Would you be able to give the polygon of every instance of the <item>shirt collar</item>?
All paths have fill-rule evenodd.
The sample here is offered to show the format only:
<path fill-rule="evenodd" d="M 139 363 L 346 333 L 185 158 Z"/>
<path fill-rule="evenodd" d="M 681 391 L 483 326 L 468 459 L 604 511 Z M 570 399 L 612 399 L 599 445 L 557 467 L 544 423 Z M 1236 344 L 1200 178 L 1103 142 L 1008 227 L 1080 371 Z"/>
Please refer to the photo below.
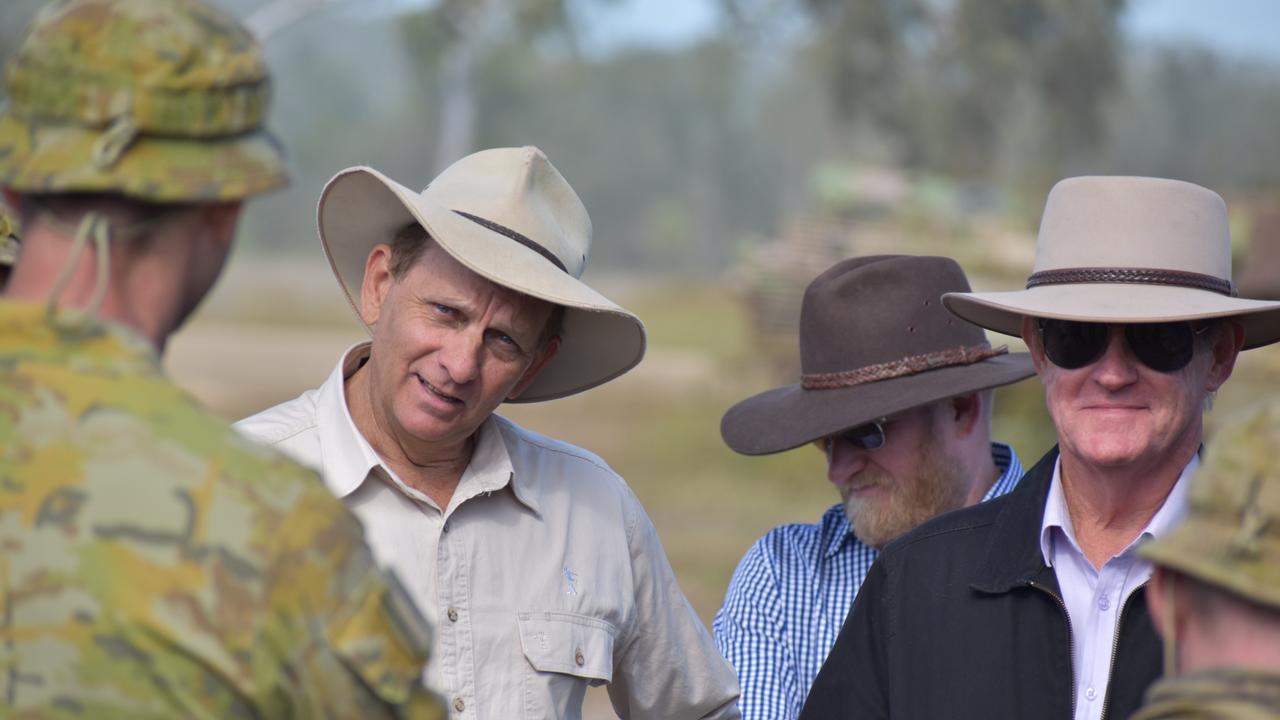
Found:
<path fill-rule="evenodd" d="M 1053 547 L 1055 536 L 1060 535 L 1068 540 L 1076 550 L 1080 552 L 1061 482 L 1060 473 L 1061 455 L 1055 461 L 1050 487 L 1043 516 L 1039 540 L 1042 557 L 1046 566 L 1052 567 Z M 1164 502 L 1137 537 L 1121 554 L 1128 553 L 1141 541 L 1163 535 L 1180 522 L 1186 513 L 1191 479 L 1200 463 L 1199 453 L 1195 453 L 1184 467 Z"/>
<path fill-rule="evenodd" d="M 346 497 L 361 485 L 374 468 L 382 465 L 381 460 L 356 427 L 350 415 L 345 396 L 345 382 L 363 363 L 369 356 L 371 343 L 366 341 L 353 346 L 345 352 L 318 391 L 316 401 L 316 420 L 320 443 L 324 479 L 331 492 L 338 498 Z"/>
<path fill-rule="evenodd" d="M 343 498 L 358 489 L 378 467 L 397 489 L 420 502 L 426 501 L 425 496 L 407 485 L 383 461 L 353 422 L 345 396 L 345 383 L 364 363 L 370 355 L 371 343 L 366 341 L 348 348 L 317 393 L 316 412 L 325 483 L 336 497 Z M 495 492 L 510 484 L 518 501 L 538 512 L 537 495 L 529 472 L 516 474 L 508 444 L 511 440 L 508 421 L 493 414 L 479 428 L 472 456 L 460 479 L 452 504 L 456 505 L 479 494 Z M 511 482 L 518 476 L 521 482 Z"/>
<path fill-rule="evenodd" d="M 992 459 L 1001 474 L 982 499 L 983 502 L 1007 493 L 1014 488 L 1024 473 L 1023 468 L 1013 448 L 1005 443 L 991 442 Z M 838 503 L 825 513 L 821 522 L 823 529 L 823 557 L 829 558 L 838 553 L 846 542 L 858 542 L 842 505 Z"/>

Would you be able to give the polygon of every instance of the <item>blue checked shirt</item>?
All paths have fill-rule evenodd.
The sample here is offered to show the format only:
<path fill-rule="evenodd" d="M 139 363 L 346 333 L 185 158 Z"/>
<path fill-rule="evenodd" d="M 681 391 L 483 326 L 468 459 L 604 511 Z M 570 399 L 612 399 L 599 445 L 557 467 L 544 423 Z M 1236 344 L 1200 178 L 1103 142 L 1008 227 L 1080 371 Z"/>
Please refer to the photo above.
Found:
<path fill-rule="evenodd" d="M 748 550 L 733 575 L 723 606 L 714 618 L 713 630 L 717 647 L 735 668 L 741 688 L 739 704 L 744 720 L 791 720 L 797 717 L 811 686 L 837 636 L 863 579 L 879 553 L 856 538 L 840 503 L 826 511 L 819 523 L 783 525 L 770 531 Z M 993 459 L 1002 474 L 982 500 L 988 500 L 1011 491 L 1023 474 L 1023 468 L 1011 446 L 992 442 Z"/>

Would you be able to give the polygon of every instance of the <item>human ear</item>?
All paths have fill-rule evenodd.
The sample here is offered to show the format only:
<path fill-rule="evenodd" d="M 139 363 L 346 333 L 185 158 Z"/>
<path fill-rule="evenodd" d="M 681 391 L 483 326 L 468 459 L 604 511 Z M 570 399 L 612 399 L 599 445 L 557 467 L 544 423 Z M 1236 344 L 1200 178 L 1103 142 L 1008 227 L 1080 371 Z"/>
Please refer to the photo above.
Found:
<path fill-rule="evenodd" d="M 360 317 L 365 324 L 371 327 L 376 324 L 387 294 L 394 283 L 395 279 L 390 267 L 391 250 L 388 244 L 379 244 L 370 253 L 367 259 L 360 290 Z"/>
<path fill-rule="evenodd" d="M 1040 334 L 1036 326 L 1036 319 L 1029 316 L 1023 316 L 1021 326 L 1021 337 L 1030 354 L 1033 366 L 1037 373 L 1041 373 L 1045 360 Z"/>
<path fill-rule="evenodd" d="M 1235 362 L 1242 348 L 1244 339 L 1244 331 L 1241 324 L 1233 320 L 1224 320 L 1226 327 L 1218 333 L 1211 351 L 1212 359 L 1206 383 L 1206 391 L 1212 392 L 1217 390 L 1232 374 Z"/>
<path fill-rule="evenodd" d="M 949 413 L 949 419 L 955 423 L 959 435 L 966 436 L 972 432 L 974 428 L 982 426 L 979 421 L 982 417 L 982 393 L 974 393 L 958 396 L 944 402 L 945 407 Z"/>

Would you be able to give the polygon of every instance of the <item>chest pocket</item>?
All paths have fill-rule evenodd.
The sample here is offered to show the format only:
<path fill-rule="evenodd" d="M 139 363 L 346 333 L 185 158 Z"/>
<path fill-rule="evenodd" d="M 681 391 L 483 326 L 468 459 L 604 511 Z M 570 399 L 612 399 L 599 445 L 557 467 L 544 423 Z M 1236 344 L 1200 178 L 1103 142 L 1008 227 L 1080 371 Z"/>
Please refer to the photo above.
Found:
<path fill-rule="evenodd" d="M 517 616 L 522 649 L 530 668 L 523 681 L 526 718 L 578 718 L 587 685 L 595 686 L 612 681 L 613 647 L 616 630 L 611 623 L 591 616 L 559 611 L 520 611 Z"/>

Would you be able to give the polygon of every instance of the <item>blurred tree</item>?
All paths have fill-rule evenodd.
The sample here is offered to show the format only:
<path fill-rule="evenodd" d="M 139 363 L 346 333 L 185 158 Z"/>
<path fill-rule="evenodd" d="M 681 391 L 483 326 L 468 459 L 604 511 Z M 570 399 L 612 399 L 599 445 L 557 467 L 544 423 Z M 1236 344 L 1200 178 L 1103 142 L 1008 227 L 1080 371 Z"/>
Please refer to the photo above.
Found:
<path fill-rule="evenodd" d="M 569 49 L 575 45 L 568 0 L 439 0 L 433 4 L 407 16 L 401 24 L 401 37 L 416 70 L 431 77 L 439 119 L 435 166 L 438 171 L 477 147 L 475 141 L 477 111 L 476 66 L 504 42 L 539 43 L 558 43 Z"/>
<path fill-rule="evenodd" d="M 806 52 L 801 53 L 802 62 L 809 67 L 798 71 L 815 72 L 826 80 L 835 121 L 841 125 L 847 137 L 860 122 L 868 122 L 875 128 L 892 131 L 901 120 L 901 95 L 904 79 L 913 61 L 914 47 L 927 18 L 928 0 L 720 0 L 720 6 L 728 20 L 727 25 L 740 47 L 748 49 L 762 43 L 776 44 L 778 36 L 795 40 Z M 803 25 L 799 33 L 793 29 Z"/>
<path fill-rule="evenodd" d="M 1170 46 L 1134 53 L 1128 62 L 1121 86 L 1106 114 L 1106 140 L 1096 164 L 1103 172 L 1141 173 L 1181 178 L 1207 185 L 1227 195 L 1280 189 L 1280 144 L 1275 141 L 1274 118 L 1280 115 L 1280 79 L 1273 64 L 1227 60 L 1205 48 Z"/>
<path fill-rule="evenodd" d="M 897 160 L 907 167 L 940 171 L 962 179 L 992 180 L 996 167 L 1012 167 L 1015 177 L 1002 178 L 1017 186 L 1059 174 L 1077 158 L 1098 145 L 1103 135 L 1102 104 L 1118 78 L 1122 51 L 1118 21 L 1125 0 L 738 0 L 720 0 L 735 32 L 753 36 L 798 14 L 809 22 L 808 59 L 829 84 L 833 109 L 845 129 L 869 122 Z M 1001 163 L 997 156 L 1009 150 L 1007 136 L 1011 123 L 1033 112 L 1035 137 L 1018 145 L 1019 162 Z"/>
<path fill-rule="evenodd" d="M 954 83 L 941 83 L 950 116 L 956 119 L 954 155 L 945 159 L 945 168 L 963 177 L 984 177 L 1002 148 L 1001 135 L 1017 112 L 1017 101 L 1034 103 L 1041 130 L 1032 146 L 1017 148 L 1024 156 L 1010 182 L 1037 196 L 1053 179 L 1069 172 L 1074 159 L 1092 152 L 1102 139 L 1102 103 L 1119 77 L 1121 45 L 1118 22 L 1125 0 L 958 0 L 934 61 L 938 73 L 953 72 Z"/>

